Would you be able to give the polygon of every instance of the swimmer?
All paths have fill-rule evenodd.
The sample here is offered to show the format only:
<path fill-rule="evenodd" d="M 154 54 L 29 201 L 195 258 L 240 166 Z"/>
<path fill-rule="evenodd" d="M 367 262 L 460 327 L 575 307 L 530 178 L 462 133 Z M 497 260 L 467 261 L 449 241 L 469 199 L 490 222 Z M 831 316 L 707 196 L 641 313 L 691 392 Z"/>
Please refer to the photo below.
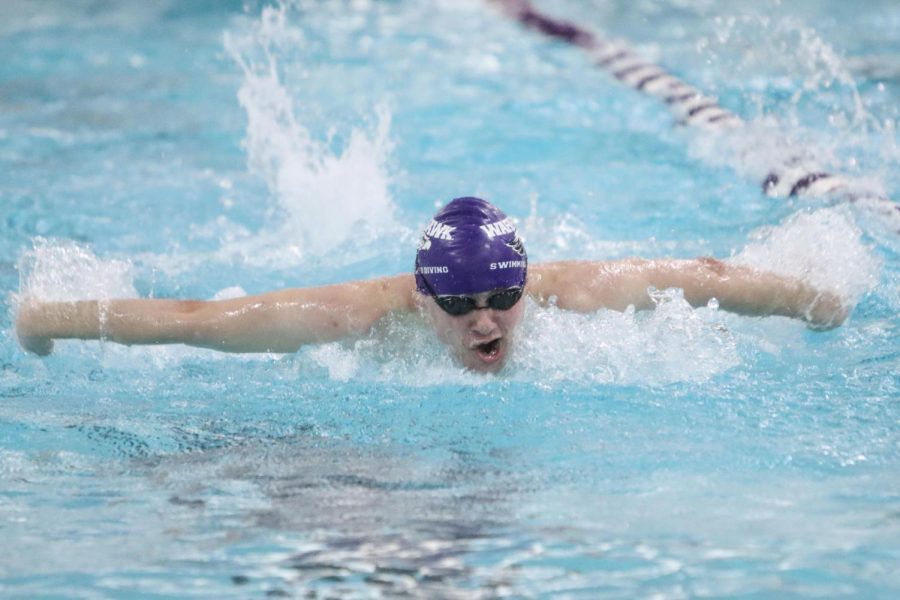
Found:
<path fill-rule="evenodd" d="M 654 308 L 648 288 L 681 288 L 689 304 L 702 307 L 715 297 L 721 309 L 752 316 L 780 315 L 800 319 L 816 330 L 840 326 L 849 310 L 837 295 L 816 289 L 801 280 L 709 258 L 686 260 L 668 259 L 578 260 L 529 265 L 523 243 L 512 221 L 493 204 L 475 197 L 456 198 L 437 213 L 422 235 L 416 255 L 414 273 L 308 288 L 278 290 L 254 296 L 214 301 L 147 299 L 131 299 L 48 302 L 24 298 L 15 324 L 22 348 L 41 356 L 51 352 L 54 338 L 101 339 L 124 344 L 184 344 L 230 352 L 293 353 L 304 345 L 330 342 L 366 334 L 374 324 L 391 313 L 419 311 L 462 366 L 478 372 L 496 372 L 502 368 L 514 346 L 516 330 L 525 316 L 525 295 L 540 305 L 581 312 Z"/>

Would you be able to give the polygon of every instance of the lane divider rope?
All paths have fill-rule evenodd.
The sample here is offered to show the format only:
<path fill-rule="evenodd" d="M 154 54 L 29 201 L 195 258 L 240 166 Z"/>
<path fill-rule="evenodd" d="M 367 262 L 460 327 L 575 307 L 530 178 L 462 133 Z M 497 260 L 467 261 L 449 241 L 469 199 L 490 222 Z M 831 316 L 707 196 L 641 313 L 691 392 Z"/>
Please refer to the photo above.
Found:
<path fill-rule="evenodd" d="M 563 41 L 585 50 L 592 58 L 594 65 L 607 71 L 620 82 L 640 92 L 657 98 L 666 104 L 681 124 L 711 130 L 735 130 L 747 125 L 743 119 L 719 105 L 718 101 L 678 78 L 659 66 L 643 59 L 622 41 L 605 39 L 579 25 L 543 14 L 528 0 L 486 0 L 500 8 L 502 12 L 526 27 L 549 37 Z M 829 172 L 813 164 L 799 153 L 791 153 L 790 157 L 769 167 L 761 185 L 764 193 L 770 197 L 823 196 L 838 197 L 850 202 L 861 202 L 894 219 L 900 218 L 900 206 L 885 196 L 874 192 L 861 182 Z"/>

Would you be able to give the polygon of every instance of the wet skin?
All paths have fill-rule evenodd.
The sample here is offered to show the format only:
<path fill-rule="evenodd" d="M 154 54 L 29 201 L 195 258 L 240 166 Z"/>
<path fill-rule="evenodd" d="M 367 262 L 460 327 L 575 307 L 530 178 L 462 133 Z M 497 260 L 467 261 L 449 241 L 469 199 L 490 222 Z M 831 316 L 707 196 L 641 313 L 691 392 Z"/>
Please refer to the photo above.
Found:
<path fill-rule="evenodd" d="M 429 321 L 441 341 L 448 345 L 453 353 L 466 368 L 480 372 L 497 372 L 504 366 L 511 348 L 513 333 L 523 319 L 525 302 L 520 299 L 513 307 L 506 311 L 498 310 L 487 307 L 487 299 L 496 291 L 490 291 L 471 295 L 476 301 L 477 308 L 464 315 L 456 316 L 448 314 L 439 308 L 431 297 L 421 296 L 421 303 Z"/>

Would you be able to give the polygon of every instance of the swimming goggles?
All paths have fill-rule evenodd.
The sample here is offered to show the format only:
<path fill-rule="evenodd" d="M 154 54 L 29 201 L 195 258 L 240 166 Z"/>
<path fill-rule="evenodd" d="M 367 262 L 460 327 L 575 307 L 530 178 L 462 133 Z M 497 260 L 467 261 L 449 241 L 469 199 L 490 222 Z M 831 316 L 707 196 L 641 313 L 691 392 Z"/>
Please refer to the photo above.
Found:
<path fill-rule="evenodd" d="M 478 307 L 476 301 L 473 297 L 461 295 L 438 295 L 431 286 L 427 279 L 422 277 L 425 285 L 438 306 L 445 312 L 453 316 L 461 316 L 467 314 L 473 310 L 481 308 L 489 308 L 502 311 L 510 310 L 520 299 L 523 293 L 523 287 L 514 287 L 498 291 L 492 294 L 487 298 L 485 307 Z"/>
<path fill-rule="evenodd" d="M 467 314 L 473 310 L 483 308 L 489 308 L 497 310 L 504 311 L 511 309 L 520 299 L 523 294 L 523 287 L 515 287 L 499 291 L 492 294 L 487 298 L 485 307 L 478 307 L 475 299 L 468 296 L 445 295 L 445 296 L 432 295 L 438 306 L 445 312 L 453 316 L 461 316 Z"/>

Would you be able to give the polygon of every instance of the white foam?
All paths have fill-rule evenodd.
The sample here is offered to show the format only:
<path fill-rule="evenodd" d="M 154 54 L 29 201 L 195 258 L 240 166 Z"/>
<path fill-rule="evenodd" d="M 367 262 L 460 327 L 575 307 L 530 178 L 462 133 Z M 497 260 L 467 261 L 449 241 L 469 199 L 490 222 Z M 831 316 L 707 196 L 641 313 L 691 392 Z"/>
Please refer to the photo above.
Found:
<path fill-rule="evenodd" d="M 657 385 L 683 381 L 703 381 L 740 363 L 734 340 L 714 309 L 695 310 L 684 299 L 681 291 L 673 289 L 651 293 L 657 309 L 639 313 L 629 310 L 623 313 L 610 311 L 582 314 L 552 308 L 542 309 L 530 305 L 529 316 L 519 335 L 519 344 L 510 366 L 517 377 L 528 379 L 538 378 L 546 382 L 565 380 L 605 383 L 638 383 L 644 385 Z"/>
<path fill-rule="evenodd" d="M 881 270 L 881 262 L 873 250 L 863 242 L 861 229 L 854 223 L 849 207 L 841 206 L 794 214 L 779 226 L 761 228 L 751 234 L 751 242 L 733 258 L 734 262 L 800 278 L 818 287 L 838 294 L 854 305 L 863 294 L 872 290 L 878 283 Z"/>
<path fill-rule="evenodd" d="M 51 301 L 62 301 L 86 299 L 128 298 L 138 296 L 134 286 L 134 268 L 130 261 L 113 259 L 101 260 L 87 246 L 71 241 L 34 238 L 33 249 L 24 253 L 20 258 L 18 265 L 20 276 L 19 296 Z"/>
<path fill-rule="evenodd" d="M 344 382 L 349 381 L 359 373 L 359 354 L 338 344 L 326 344 L 310 349 L 308 355 L 316 364 L 327 369 L 329 377 L 333 380 Z"/>
<path fill-rule="evenodd" d="M 226 300 L 244 297 L 247 295 L 246 291 L 239 286 L 233 286 L 219 290 L 210 300 Z"/>
<path fill-rule="evenodd" d="M 448 384 L 479 384 L 493 380 L 494 376 L 479 374 L 465 370 L 454 362 L 447 347 L 441 343 L 419 314 L 393 315 L 377 325 L 370 334 L 360 339 L 348 342 L 327 344 L 301 349 L 294 364 L 299 376 L 307 369 L 324 369 L 330 378 L 337 381 L 366 380 L 421 387 Z"/>
<path fill-rule="evenodd" d="M 340 136 L 334 129 L 323 139 L 317 139 L 299 117 L 304 111 L 297 107 L 280 63 L 282 56 L 302 56 L 303 37 L 299 29 L 290 24 L 287 4 L 264 8 L 260 19 L 245 32 L 225 34 L 225 47 L 245 75 L 237 98 L 247 114 L 248 121 L 245 145 L 251 170 L 262 176 L 278 204 L 277 214 L 272 217 L 281 223 L 273 232 L 236 240 L 223 246 L 222 254 L 228 256 L 238 253 L 249 263 L 285 266 L 296 264 L 308 255 L 322 255 L 349 240 L 364 244 L 380 236 L 393 235 L 399 227 L 394 219 L 395 207 L 389 191 L 391 179 L 387 165 L 392 148 L 390 137 L 391 114 L 386 106 L 377 104 L 366 128 L 352 127 L 347 135 Z M 336 139 L 344 139 L 343 147 L 334 149 Z"/>
<path fill-rule="evenodd" d="M 525 320 L 516 337 L 509 363 L 500 376 L 505 379 L 550 383 L 561 381 L 653 385 L 687 381 L 703 381 L 741 363 L 733 338 L 714 309 L 695 310 L 686 302 L 679 290 L 653 292 L 656 310 L 639 313 L 609 311 L 581 314 L 554 308 L 541 308 L 529 300 Z M 308 368 L 310 362 L 327 371 L 329 377 L 337 381 L 372 380 L 414 386 L 431 386 L 451 383 L 477 385 L 496 380 L 496 376 L 468 372 L 454 362 L 449 351 L 417 315 L 394 319 L 381 325 L 370 336 L 352 343 L 331 344 L 303 351 L 297 362 L 297 369 Z"/>

